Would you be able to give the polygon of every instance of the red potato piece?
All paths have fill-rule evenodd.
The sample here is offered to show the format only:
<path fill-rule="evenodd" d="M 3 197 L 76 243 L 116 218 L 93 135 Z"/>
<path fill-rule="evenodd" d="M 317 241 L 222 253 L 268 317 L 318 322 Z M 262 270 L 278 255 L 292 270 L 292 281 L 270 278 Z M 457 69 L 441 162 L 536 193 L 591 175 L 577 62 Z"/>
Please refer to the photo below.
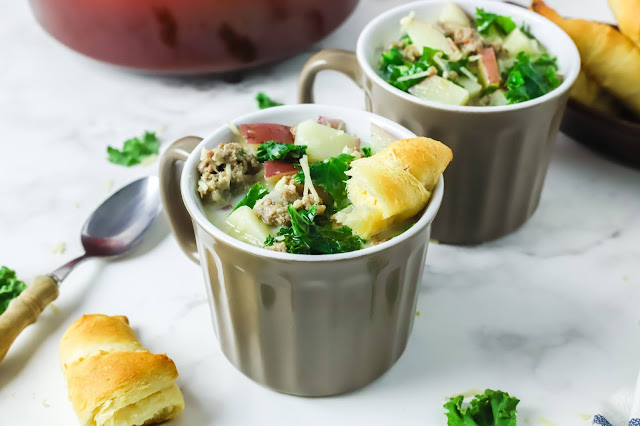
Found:
<path fill-rule="evenodd" d="M 485 80 L 487 87 L 491 86 L 498 87 L 500 83 L 500 75 L 495 54 L 493 47 L 484 48 L 481 54 L 481 60 L 480 65 L 482 69 L 481 71 Z"/>
<path fill-rule="evenodd" d="M 240 124 L 240 130 L 248 144 L 260 144 L 269 141 L 274 141 L 280 143 L 294 144 L 294 137 L 289 126 L 269 123 L 256 123 L 252 124 Z"/>
<path fill-rule="evenodd" d="M 343 120 L 339 119 L 330 118 L 322 116 L 319 116 L 317 123 L 320 124 L 325 125 L 338 130 L 345 130 L 345 124 Z"/>
<path fill-rule="evenodd" d="M 295 174 L 298 170 L 294 166 L 292 163 L 281 161 L 275 160 L 273 161 L 268 161 L 264 162 L 264 170 L 265 178 L 270 179 L 278 178 L 287 175 Z"/>

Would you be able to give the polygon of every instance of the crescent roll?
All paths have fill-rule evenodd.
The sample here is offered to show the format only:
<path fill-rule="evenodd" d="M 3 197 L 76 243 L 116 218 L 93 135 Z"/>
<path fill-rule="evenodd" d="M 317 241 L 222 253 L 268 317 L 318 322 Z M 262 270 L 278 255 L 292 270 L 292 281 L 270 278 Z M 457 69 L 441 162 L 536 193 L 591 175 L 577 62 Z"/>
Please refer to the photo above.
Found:
<path fill-rule="evenodd" d="M 588 76 L 584 70 L 581 70 L 575 83 L 570 92 L 570 97 L 584 105 L 607 114 L 616 115 L 621 112 L 621 108 L 615 98 L 599 86 L 592 78 Z"/>
<path fill-rule="evenodd" d="M 565 19 L 541 0 L 532 0 L 531 9 L 551 20 L 563 29 L 574 41 L 580 53 L 583 65 L 591 77 L 601 86 L 612 94 L 633 112 L 640 115 L 640 49 L 627 37 L 608 24 L 594 22 L 578 19 Z M 637 13 L 628 18 L 637 20 Z"/>
<path fill-rule="evenodd" d="M 82 426 L 133 426 L 154 424 L 176 417 L 184 409 L 184 400 L 182 394 L 175 381 L 178 373 L 172 360 L 163 354 L 152 354 L 140 344 L 125 316 L 85 315 L 76 321 L 67 329 L 60 343 L 60 359 L 63 373 L 67 381 L 69 398 Z"/>
<path fill-rule="evenodd" d="M 380 152 L 370 157 L 353 161 L 347 175 L 352 176 L 347 182 L 347 196 L 353 204 L 333 216 L 337 221 L 352 228 L 360 236 L 366 239 L 382 231 L 391 225 L 416 215 L 426 206 L 432 191 L 438 179 L 452 158 L 452 151 L 440 142 L 422 137 L 396 141 Z"/>
<path fill-rule="evenodd" d="M 618 26 L 621 32 L 634 42 L 640 48 L 640 0 L 609 0 L 609 4 L 618 23 Z"/>

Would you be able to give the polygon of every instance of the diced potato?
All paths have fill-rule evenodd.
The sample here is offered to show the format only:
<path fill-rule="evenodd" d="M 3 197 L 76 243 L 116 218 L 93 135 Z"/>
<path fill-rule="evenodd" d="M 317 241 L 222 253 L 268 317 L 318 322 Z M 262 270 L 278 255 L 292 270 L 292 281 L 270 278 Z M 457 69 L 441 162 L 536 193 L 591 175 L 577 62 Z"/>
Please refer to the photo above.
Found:
<path fill-rule="evenodd" d="M 442 51 L 449 56 L 453 53 L 452 46 L 441 32 L 437 30 L 433 24 L 418 20 L 411 16 L 409 16 L 402 19 L 401 23 L 403 31 L 407 33 L 416 47 L 422 52 L 423 47 L 428 47 Z"/>
<path fill-rule="evenodd" d="M 264 175 L 267 180 L 277 180 L 286 175 L 289 175 L 297 173 L 297 170 L 292 163 L 276 160 L 271 161 L 264 161 Z"/>
<path fill-rule="evenodd" d="M 240 130 L 248 144 L 260 144 L 272 140 L 279 143 L 293 143 L 293 135 L 291 134 L 290 127 L 284 125 L 268 123 L 256 123 L 252 124 L 240 124 Z"/>
<path fill-rule="evenodd" d="M 469 92 L 463 88 L 455 84 L 448 80 L 438 76 L 432 76 L 409 89 L 410 93 L 427 100 L 453 105 L 465 105 L 469 98 Z"/>
<path fill-rule="evenodd" d="M 484 87 L 498 87 L 500 83 L 500 75 L 494 50 L 493 48 L 489 47 L 483 49 L 481 53 L 481 58 L 479 64 L 479 78 Z"/>
<path fill-rule="evenodd" d="M 501 89 L 500 89 L 491 94 L 490 97 L 489 105 L 492 106 L 500 106 L 507 105 L 509 102 L 506 97 L 505 95 L 505 91 Z"/>
<path fill-rule="evenodd" d="M 463 75 L 457 79 L 456 82 L 469 92 L 469 97 L 474 97 L 478 96 L 481 92 L 483 88 L 481 84 L 476 80 L 475 80 Z"/>
<path fill-rule="evenodd" d="M 516 28 L 506 37 L 503 44 L 503 48 L 507 50 L 510 56 L 515 57 L 520 51 L 530 55 L 537 55 L 542 53 L 542 52 L 537 41 L 527 37 L 520 29 Z"/>
<path fill-rule="evenodd" d="M 242 206 L 230 214 L 225 223 L 228 228 L 229 234 L 240 240 L 258 247 L 263 247 L 265 240 L 270 234 L 270 228 L 260 220 L 250 207 L 246 206 Z"/>
<path fill-rule="evenodd" d="M 469 27 L 471 26 L 469 18 L 467 14 L 457 5 L 455 3 L 449 2 L 445 6 L 440 15 L 439 20 L 441 22 L 451 23 L 459 25 L 463 27 Z"/>
<path fill-rule="evenodd" d="M 379 152 L 398 139 L 380 127 L 372 123 L 371 126 L 370 139 L 370 143 L 372 150 L 374 154 Z"/>
<path fill-rule="evenodd" d="M 356 149 L 359 142 L 358 138 L 341 130 L 337 130 L 325 125 L 319 124 L 312 120 L 308 120 L 299 124 L 296 131 L 295 142 L 296 145 L 307 145 L 306 152 L 310 162 L 318 161 L 322 161 L 328 158 L 340 155 L 345 147 L 352 149 Z"/>

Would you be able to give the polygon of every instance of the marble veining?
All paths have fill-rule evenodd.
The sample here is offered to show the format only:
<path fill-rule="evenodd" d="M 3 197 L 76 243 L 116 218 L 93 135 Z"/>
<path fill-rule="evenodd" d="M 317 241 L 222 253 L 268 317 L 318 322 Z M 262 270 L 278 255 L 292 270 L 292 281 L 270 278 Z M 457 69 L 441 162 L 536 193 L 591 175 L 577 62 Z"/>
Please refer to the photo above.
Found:
<path fill-rule="evenodd" d="M 617 389 L 633 386 L 640 362 L 640 173 L 602 158 L 560 134 L 537 212 L 518 232 L 482 246 L 463 248 L 432 243 L 419 295 L 413 329 L 406 351 L 395 366 L 380 379 L 360 391 L 339 397 L 307 399 L 275 393 L 251 382 L 225 359 L 216 341 L 201 270 L 183 255 L 162 217 L 144 243 L 130 255 L 117 261 L 91 260 L 80 266 L 63 284 L 60 298 L 20 337 L 0 368 L 0 423 L 61 426 L 77 424 L 58 363 L 58 341 L 68 325 L 83 313 L 127 314 L 142 342 L 155 352 L 167 353 L 176 361 L 187 410 L 169 425 L 432 425 L 444 425 L 443 404 L 446 395 L 489 387 L 506 390 L 521 398 L 519 425 L 540 425 L 540 417 L 562 425 L 578 425 Z M 156 77 L 124 72 L 82 58 L 53 41 L 37 26 L 25 2 L 5 2 L 0 19 L 0 130 L 0 265 L 12 266 L 25 280 L 56 267 L 81 251 L 77 233 L 91 210 L 113 190 L 142 175 L 156 174 L 156 166 L 124 168 L 107 163 L 105 149 L 145 130 L 158 130 L 164 146 L 185 134 L 204 136 L 228 120 L 256 109 L 253 97 L 261 89 L 281 102 L 295 103 L 297 74 L 309 55 L 323 47 L 353 48 L 360 29 L 375 15 L 402 1 L 398 0 L 363 0 L 353 16 L 337 32 L 307 52 L 283 62 L 234 76 L 185 78 Z M 317 101 L 362 108 L 365 96 L 344 76 L 325 72 L 318 78 Z M 613 19 L 604 1 L 548 0 L 565 14 L 603 20 Z M 67 243 L 64 255 L 50 252 L 60 242 Z"/>

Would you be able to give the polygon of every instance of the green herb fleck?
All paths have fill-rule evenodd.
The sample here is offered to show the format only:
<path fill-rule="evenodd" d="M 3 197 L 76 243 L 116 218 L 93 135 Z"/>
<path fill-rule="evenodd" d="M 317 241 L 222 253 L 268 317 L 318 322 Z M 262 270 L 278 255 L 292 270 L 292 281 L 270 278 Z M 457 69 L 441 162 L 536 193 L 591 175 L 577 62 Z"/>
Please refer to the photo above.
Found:
<path fill-rule="evenodd" d="M 20 293 L 26 289 L 26 286 L 24 282 L 17 279 L 15 271 L 12 270 L 4 266 L 0 267 L 0 315 L 6 310 L 10 301 L 17 297 Z"/>
<path fill-rule="evenodd" d="M 332 254 L 348 252 L 360 249 L 364 241 L 358 236 L 354 234 L 350 228 L 346 226 L 335 228 L 330 222 L 322 224 L 314 222 L 316 215 L 316 206 L 311 207 L 308 211 L 304 210 L 297 211 L 293 206 L 289 205 L 288 210 L 293 225 L 289 228 L 281 228 L 278 234 L 280 236 L 284 236 L 284 241 L 288 252 L 299 254 Z"/>
<path fill-rule="evenodd" d="M 523 52 L 519 52 L 515 63 L 507 72 L 506 86 L 508 90 L 505 95 L 510 104 L 522 102 L 539 97 L 549 92 L 559 86 L 561 82 L 556 73 L 558 67 L 556 62 L 556 58 L 552 58 L 546 53 L 533 61 L 530 56 Z"/>
<path fill-rule="evenodd" d="M 273 236 L 269 235 L 266 239 L 264 243 L 265 248 L 266 247 L 271 246 L 275 243 L 275 239 Z"/>
<path fill-rule="evenodd" d="M 251 186 L 247 194 L 236 206 L 233 210 L 234 211 L 240 207 L 245 205 L 251 208 L 255 206 L 256 202 L 268 194 L 268 189 L 260 183 L 258 182 Z"/>
<path fill-rule="evenodd" d="M 296 145 L 292 144 L 280 143 L 273 141 L 269 141 L 260 144 L 257 150 L 257 160 L 260 162 L 279 160 L 291 162 L 297 162 L 300 158 L 306 154 L 306 146 L 302 145 Z"/>
<path fill-rule="evenodd" d="M 333 198 L 335 211 L 342 210 L 350 204 L 347 195 L 346 183 L 348 176 L 344 173 L 350 168 L 350 163 L 355 157 L 345 154 L 341 154 L 337 157 L 332 157 L 327 160 L 320 162 L 315 162 L 310 165 L 310 176 L 314 184 L 321 187 Z M 296 182 L 303 184 L 305 180 L 303 171 L 301 171 L 295 175 Z"/>
<path fill-rule="evenodd" d="M 361 148 L 361 149 L 365 157 L 370 157 L 373 155 L 372 150 L 372 148 L 367 146 L 365 146 Z"/>
<path fill-rule="evenodd" d="M 283 105 L 283 104 L 272 100 L 271 98 L 264 93 L 260 92 L 256 95 L 255 100 L 257 101 L 259 110 L 260 109 L 264 109 Z"/>
<path fill-rule="evenodd" d="M 110 146 L 107 147 L 108 159 L 112 163 L 129 167 L 140 163 L 146 158 L 158 154 L 160 145 L 155 133 L 146 131 L 141 138 L 133 138 L 124 142 L 122 150 L 119 150 Z"/>
<path fill-rule="evenodd" d="M 520 31 L 526 36 L 530 39 L 536 40 L 536 37 L 531 33 L 529 25 L 523 23 L 520 28 Z"/>
<path fill-rule="evenodd" d="M 508 34 L 516 28 L 516 25 L 510 17 L 503 16 L 492 13 L 486 12 L 481 8 L 477 8 L 475 19 L 478 32 L 482 34 L 487 35 L 492 27 L 502 34 Z"/>
<path fill-rule="evenodd" d="M 475 397 L 467 408 L 462 408 L 464 397 L 463 395 L 452 397 L 444 406 L 448 411 L 446 415 L 448 421 L 446 426 L 517 426 L 517 421 L 516 419 L 517 411 L 516 407 L 520 401 L 516 398 L 511 396 L 505 392 L 487 389 L 484 393 Z"/>
<path fill-rule="evenodd" d="M 409 35 L 405 33 L 401 36 L 400 41 L 404 41 L 405 45 L 409 45 L 413 44 L 413 43 Z"/>

